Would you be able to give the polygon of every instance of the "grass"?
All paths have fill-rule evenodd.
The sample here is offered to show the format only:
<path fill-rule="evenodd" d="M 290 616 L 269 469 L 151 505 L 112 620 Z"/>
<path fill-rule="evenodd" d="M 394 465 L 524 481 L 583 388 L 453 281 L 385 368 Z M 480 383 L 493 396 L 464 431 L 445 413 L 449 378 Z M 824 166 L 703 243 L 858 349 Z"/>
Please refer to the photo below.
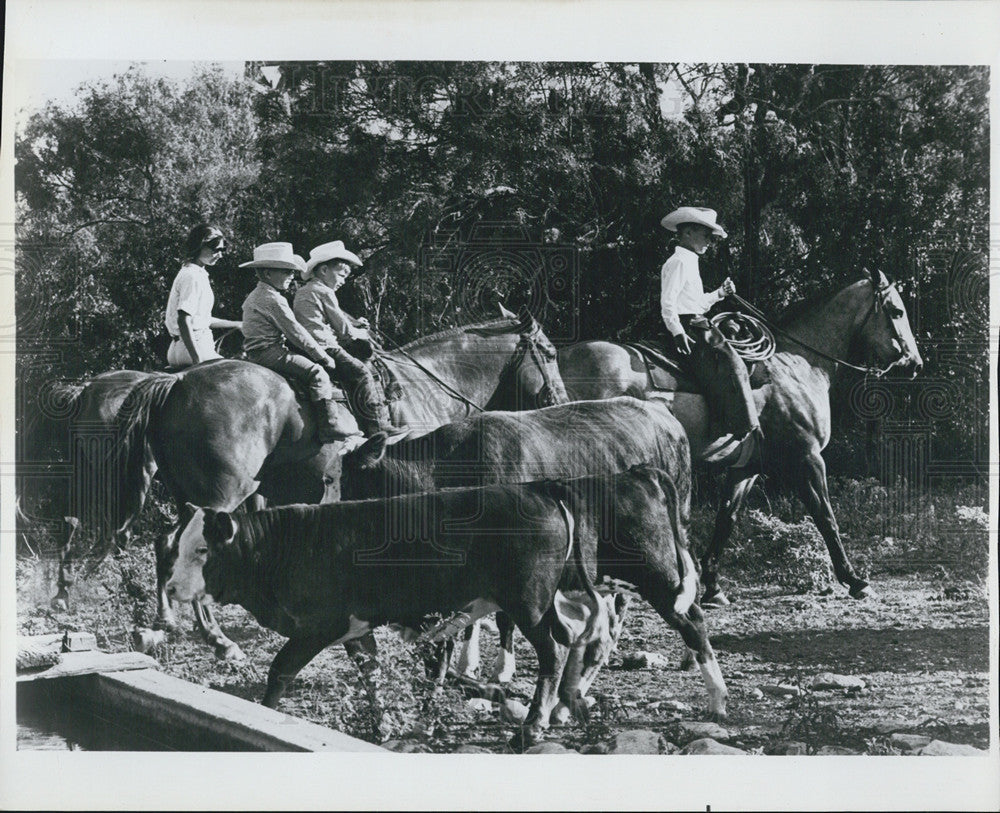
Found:
<path fill-rule="evenodd" d="M 872 577 L 929 573 L 939 580 L 971 583 L 976 589 L 985 589 L 989 552 L 989 517 L 983 509 L 987 497 L 986 486 L 957 484 L 933 494 L 918 491 L 902 479 L 887 487 L 874 480 L 834 479 L 830 484 L 831 501 L 849 559 L 860 573 Z M 723 561 L 723 572 L 736 581 L 767 581 L 794 592 L 822 591 L 834 582 L 825 543 L 799 501 L 786 493 L 772 494 L 755 485 L 734 527 Z M 711 537 L 715 514 L 714 508 L 705 501 L 692 509 L 691 544 L 699 552 Z"/>

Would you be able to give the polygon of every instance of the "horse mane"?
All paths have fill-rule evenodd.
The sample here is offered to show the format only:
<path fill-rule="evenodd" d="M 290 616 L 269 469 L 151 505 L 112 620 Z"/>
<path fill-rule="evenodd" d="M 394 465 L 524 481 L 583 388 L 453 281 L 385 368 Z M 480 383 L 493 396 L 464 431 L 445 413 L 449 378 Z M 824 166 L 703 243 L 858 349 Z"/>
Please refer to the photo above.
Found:
<path fill-rule="evenodd" d="M 500 328 L 508 328 L 504 332 L 510 332 L 510 328 L 518 327 L 520 323 L 517 318 L 503 317 L 495 319 L 447 329 L 414 340 L 402 346 L 403 349 L 408 351 L 421 348 L 431 343 L 451 338 L 467 332 L 486 330 L 496 330 Z"/>
<path fill-rule="evenodd" d="M 808 313 L 827 303 L 834 295 L 857 282 L 869 280 L 864 277 L 837 288 L 834 292 L 826 289 L 816 294 L 809 295 L 794 302 L 786 308 L 775 322 L 780 328 L 786 328 Z"/>

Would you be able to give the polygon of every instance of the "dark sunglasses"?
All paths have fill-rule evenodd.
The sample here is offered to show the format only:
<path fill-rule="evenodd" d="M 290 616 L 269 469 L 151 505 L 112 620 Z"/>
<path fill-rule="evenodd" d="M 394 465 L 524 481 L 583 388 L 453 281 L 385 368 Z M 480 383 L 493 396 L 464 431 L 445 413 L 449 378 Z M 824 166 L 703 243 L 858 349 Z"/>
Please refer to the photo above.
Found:
<path fill-rule="evenodd" d="M 220 252 L 224 252 L 227 248 L 224 240 L 220 238 L 217 238 L 212 240 L 205 243 L 206 246 L 210 248 L 214 251 Z"/>

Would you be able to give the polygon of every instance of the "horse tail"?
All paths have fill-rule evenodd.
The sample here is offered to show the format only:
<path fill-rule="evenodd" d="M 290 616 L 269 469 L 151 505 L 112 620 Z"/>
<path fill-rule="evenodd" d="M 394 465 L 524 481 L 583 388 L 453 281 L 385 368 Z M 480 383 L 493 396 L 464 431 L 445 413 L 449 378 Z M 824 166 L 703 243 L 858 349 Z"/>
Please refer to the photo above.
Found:
<path fill-rule="evenodd" d="M 157 418 L 173 388 L 180 379 L 178 375 L 164 375 L 143 380 L 136 384 L 124 401 L 116 417 L 118 470 L 119 476 L 119 527 L 114 530 L 120 531 L 131 521 L 143 504 L 149 481 L 145 474 L 147 458 L 149 428 L 156 423 Z"/>

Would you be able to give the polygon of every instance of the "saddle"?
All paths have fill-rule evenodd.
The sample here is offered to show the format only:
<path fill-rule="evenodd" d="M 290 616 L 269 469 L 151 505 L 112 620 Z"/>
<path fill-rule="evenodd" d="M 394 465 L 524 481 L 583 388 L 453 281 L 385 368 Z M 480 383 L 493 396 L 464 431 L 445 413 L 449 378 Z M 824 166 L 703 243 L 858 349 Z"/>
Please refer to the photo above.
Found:
<path fill-rule="evenodd" d="M 679 392 L 697 394 L 703 394 L 702 389 L 694 379 L 685 372 L 671 355 L 674 351 L 666 339 L 653 339 L 630 342 L 623 342 L 622 345 L 628 350 L 632 369 L 637 372 L 646 372 L 651 390 L 667 393 Z M 769 379 L 763 366 L 747 360 L 746 364 L 752 387 L 757 387 L 767 383 Z M 734 338 L 724 333 L 727 339 Z"/>
<path fill-rule="evenodd" d="M 667 354 L 672 351 L 667 349 L 666 343 L 654 339 L 622 343 L 629 353 L 632 369 L 636 372 L 645 372 L 651 389 L 664 392 L 700 393 L 700 388 L 694 380 L 683 371 L 678 363 Z"/>

